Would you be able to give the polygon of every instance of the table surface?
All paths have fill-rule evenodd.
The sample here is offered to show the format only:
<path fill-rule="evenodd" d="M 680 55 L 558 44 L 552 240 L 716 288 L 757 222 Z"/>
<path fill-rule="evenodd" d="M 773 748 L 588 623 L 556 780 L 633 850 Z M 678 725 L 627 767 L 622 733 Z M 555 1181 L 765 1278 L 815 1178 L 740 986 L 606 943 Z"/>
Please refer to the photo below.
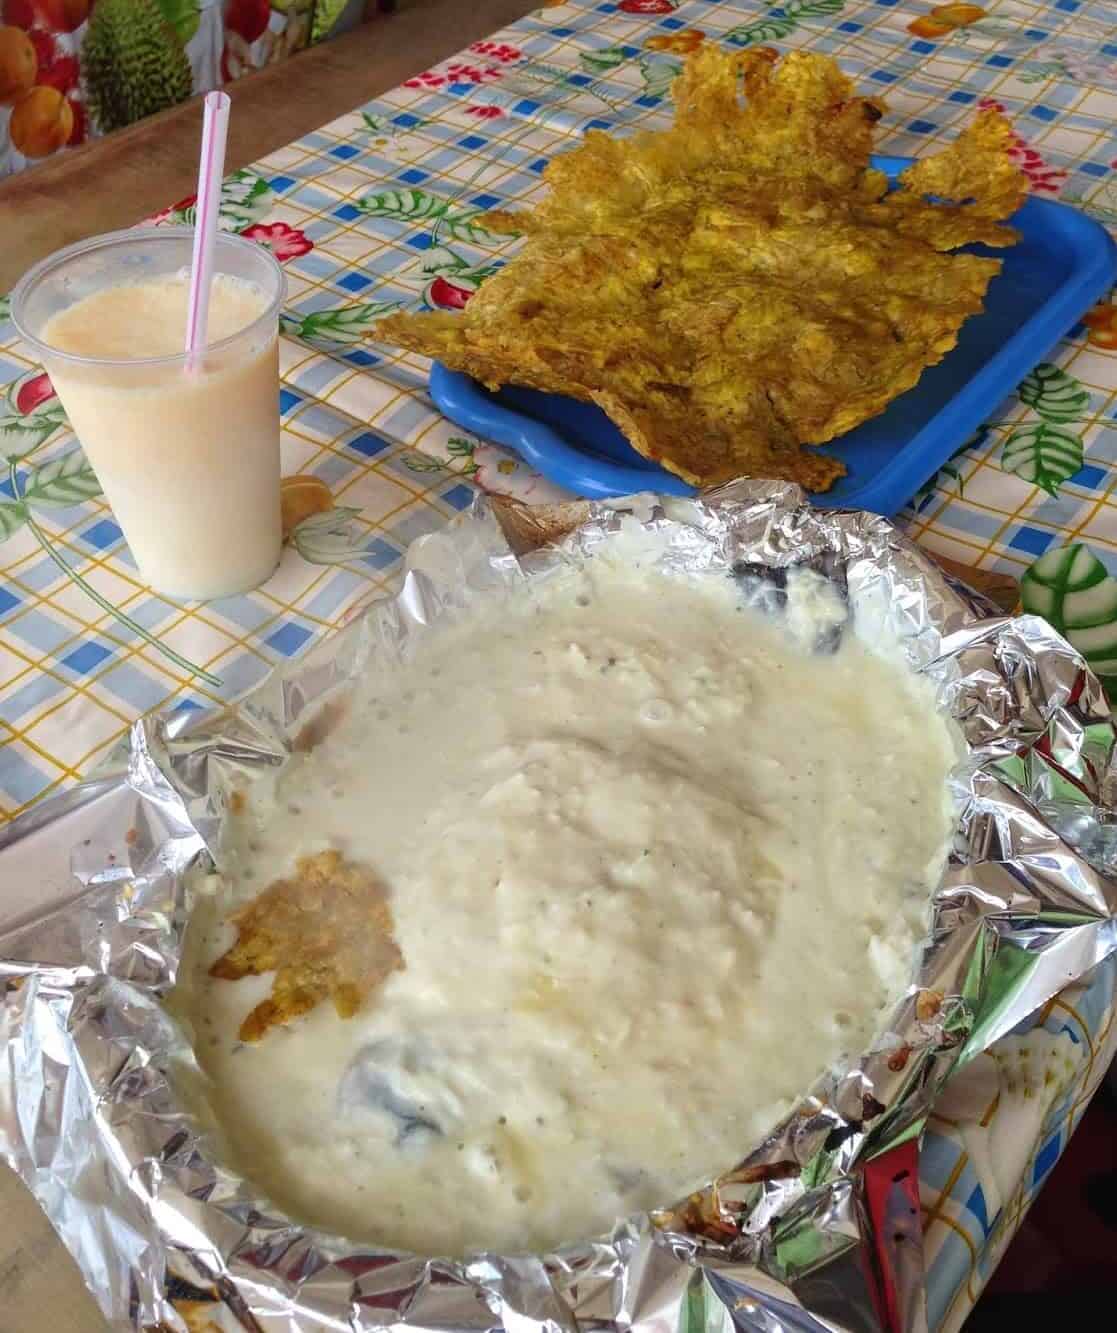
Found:
<path fill-rule="evenodd" d="M 508 243 L 477 228 L 473 209 L 524 202 L 538 192 L 540 168 L 590 124 L 620 129 L 667 120 L 663 91 L 686 49 L 701 40 L 823 50 L 889 103 L 882 151 L 919 155 L 948 140 L 982 103 L 1000 103 L 1014 118 L 1019 139 L 1013 150 L 1039 193 L 1070 199 L 1102 221 L 1117 224 L 1117 9 L 1094 0 L 929 8 L 913 0 L 787 0 L 768 8 L 745 0 L 583 0 L 534 11 L 501 33 L 236 173 L 226 184 L 223 223 L 269 246 L 285 266 L 290 290 L 282 344 L 284 473 L 308 479 L 298 490 L 301 519 L 278 572 L 260 591 L 199 606 L 174 604 L 145 589 L 46 380 L 18 344 L 0 303 L 0 438 L 10 465 L 0 486 L 0 819 L 10 817 L 99 764 L 138 714 L 154 707 L 206 707 L 238 694 L 342 623 L 363 601 L 394 588 L 406 544 L 468 505 L 477 486 L 543 502 L 559 493 L 516 458 L 451 426 L 424 396 L 426 363 L 375 343 L 375 323 L 385 312 L 472 287 Z M 1117 574 L 1117 306 L 1104 302 L 905 511 L 903 522 L 930 549 L 969 566 L 1023 578 L 1023 596 L 1104 662 L 1117 614 L 1107 581 Z M 989 1060 L 958 1116 L 933 1123 L 922 1160 L 933 1328 L 956 1328 L 1066 1139 L 1114 1049 L 1112 968 L 1062 998 Z M 1049 1074 L 1035 1087 L 1020 1071 L 1030 1057 Z M 1020 1158 L 1006 1168 L 1003 1146 L 1009 1127 Z M 188 201 L 158 220 L 190 219 Z"/>

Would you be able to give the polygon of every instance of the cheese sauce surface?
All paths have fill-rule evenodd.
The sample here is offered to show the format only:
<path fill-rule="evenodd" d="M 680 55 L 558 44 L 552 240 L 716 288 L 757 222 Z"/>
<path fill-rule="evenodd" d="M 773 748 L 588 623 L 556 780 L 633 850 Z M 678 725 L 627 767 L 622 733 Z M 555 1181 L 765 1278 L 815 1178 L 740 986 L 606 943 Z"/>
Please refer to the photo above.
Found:
<path fill-rule="evenodd" d="M 735 1163 L 828 1065 L 868 1045 L 883 1009 L 903 992 L 952 826 L 946 781 L 955 753 L 952 727 L 935 710 L 931 686 L 846 632 L 837 652 L 809 651 L 829 612 L 824 595 L 793 599 L 792 615 L 776 618 L 747 607 L 732 578 L 675 576 L 600 557 L 524 587 L 429 638 L 405 666 L 368 676 L 343 722 L 312 751 L 294 759 L 265 799 L 254 788 L 222 870 L 193 917 L 176 1009 L 187 1017 L 209 1085 L 205 1095 L 236 1165 L 294 1217 L 349 1237 L 429 1253 L 536 1250 L 600 1233 L 627 1212 L 667 1204 Z M 328 1003 L 251 1043 L 238 1041 L 238 1024 L 269 991 L 270 977 L 212 980 L 207 969 L 235 938 L 228 913 L 325 848 L 373 870 L 387 889 L 402 966 L 346 1021 Z"/>

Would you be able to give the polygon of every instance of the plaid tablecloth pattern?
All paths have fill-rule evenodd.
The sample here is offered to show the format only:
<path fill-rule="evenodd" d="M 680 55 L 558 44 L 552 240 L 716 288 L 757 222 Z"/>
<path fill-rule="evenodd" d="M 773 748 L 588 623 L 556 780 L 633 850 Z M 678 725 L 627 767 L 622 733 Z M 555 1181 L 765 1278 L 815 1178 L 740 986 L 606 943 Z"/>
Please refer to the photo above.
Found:
<path fill-rule="evenodd" d="M 308 478 L 297 490 L 298 522 L 278 573 L 258 592 L 201 605 L 176 605 L 146 589 L 45 377 L 20 345 L 0 299 L 0 594 L 0 821 L 96 767 L 139 713 L 158 707 L 198 708 L 229 700 L 342 623 L 361 603 L 393 588 L 406 544 L 467 506 L 477 486 L 540 502 L 563 494 L 505 451 L 458 430 L 434 411 L 425 393 L 426 363 L 376 342 L 375 321 L 400 306 L 457 306 L 506 254 L 507 240 L 486 232 L 478 218 L 489 206 L 523 204 L 539 190 L 541 168 L 589 127 L 621 130 L 667 120 L 666 90 L 685 53 L 701 41 L 823 50 L 889 105 L 882 150 L 917 155 L 949 140 L 980 105 L 1000 104 L 1015 120 L 1018 158 L 1038 192 L 1064 198 L 1117 227 L 1117 7 L 1102 0 L 998 0 L 987 7 L 906 0 L 787 0 L 771 6 L 739 0 L 582 0 L 540 8 L 509 28 L 228 179 L 222 223 L 270 247 L 286 268 L 289 290 L 281 352 L 284 475 Z M 918 541 L 963 563 L 1022 576 L 1024 601 L 1063 628 L 1107 675 L 1117 669 L 1117 305 L 1104 301 L 909 506 L 903 517 Z M 1009 1123 L 1015 1077 L 1010 1050 L 953 1120 L 936 1120 L 928 1137 L 923 1178 L 933 1328 L 956 1328 L 1061 1146 L 1113 1050 L 1113 970 L 1104 968 L 1089 987 L 1042 1015 L 1028 1038 L 1055 1072 L 1038 1122 L 1014 1121 L 1024 1155 L 1013 1188 L 981 1161 L 983 1135 Z M 193 220 L 189 198 L 149 222 Z M 975 1106 L 989 1092 L 996 1114 Z"/>

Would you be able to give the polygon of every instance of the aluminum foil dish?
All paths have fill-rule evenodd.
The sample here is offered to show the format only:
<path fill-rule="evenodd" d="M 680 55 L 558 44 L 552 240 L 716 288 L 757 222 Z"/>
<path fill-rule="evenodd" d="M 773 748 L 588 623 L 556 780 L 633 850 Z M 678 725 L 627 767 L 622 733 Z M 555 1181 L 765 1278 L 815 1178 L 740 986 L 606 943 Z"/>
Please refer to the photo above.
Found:
<path fill-rule="evenodd" d="M 50 908 L 14 923 L 0 937 L 4 1071 L 0 1079 L 0 1146 L 50 1216 L 106 1314 L 124 1329 L 207 1327 L 261 1331 L 321 1330 L 630 1327 L 857 1330 L 924 1327 L 917 1223 L 874 1206 L 873 1172 L 909 1149 L 947 1075 L 1117 949 L 1117 862 L 1112 835 L 1113 728 L 1103 690 L 1075 651 L 1040 619 L 1004 617 L 947 577 L 882 518 L 812 509 L 794 485 L 740 482 L 695 501 L 647 497 L 534 512 L 480 500 L 471 513 L 411 548 L 403 589 L 227 712 L 206 718 L 144 719 L 133 730 L 127 773 L 66 794 L 11 827 L 0 855 L 0 874 L 38 884 Z M 660 532 L 678 569 L 746 574 L 779 592 L 792 568 L 810 568 L 840 589 L 852 620 L 888 625 L 962 733 L 967 751 L 951 777 L 957 832 L 949 863 L 934 896 L 932 927 L 908 990 L 867 1052 L 819 1081 L 759 1144 L 741 1143 L 741 1160 L 706 1188 L 660 1212 L 621 1219 L 608 1235 L 543 1255 L 432 1259 L 351 1243 L 293 1222 L 226 1164 L 178 1091 L 197 1071 L 191 1046 L 162 1003 L 176 980 L 196 869 L 220 843 L 231 797 L 253 775 L 285 765 L 351 681 L 408 652 L 449 612 L 467 611 L 481 592 L 542 574 L 560 557 L 546 543 L 590 556 L 629 515 Z"/>

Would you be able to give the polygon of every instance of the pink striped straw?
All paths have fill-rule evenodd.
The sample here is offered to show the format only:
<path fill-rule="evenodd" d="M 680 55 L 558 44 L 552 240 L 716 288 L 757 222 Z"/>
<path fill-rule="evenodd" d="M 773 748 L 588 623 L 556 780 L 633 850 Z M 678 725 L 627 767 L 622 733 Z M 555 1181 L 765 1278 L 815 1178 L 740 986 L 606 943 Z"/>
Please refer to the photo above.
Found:
<path fill-rule="evenodd" d="M 204 100 L 204 116 L 197 192 L 196 215 L 186 334 L 187 370 L 196 370 L 207 344 L 208 314 L 230 105 L 230 97 L 223 92 L 215 91 L 207 94 Z"/>

